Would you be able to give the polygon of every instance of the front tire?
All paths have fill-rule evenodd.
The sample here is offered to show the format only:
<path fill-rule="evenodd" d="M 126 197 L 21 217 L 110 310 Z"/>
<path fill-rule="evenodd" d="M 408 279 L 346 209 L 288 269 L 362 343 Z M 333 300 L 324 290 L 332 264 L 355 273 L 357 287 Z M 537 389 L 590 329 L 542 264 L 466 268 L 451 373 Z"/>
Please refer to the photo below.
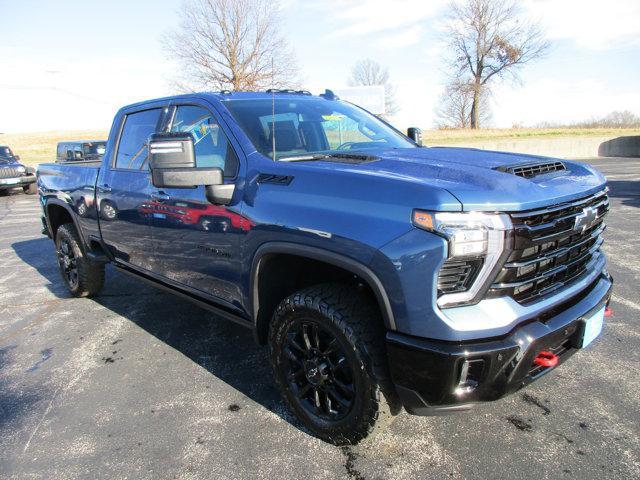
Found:
<path fill-rule="evenodd" d="M 336 445 L 355 444 L 386 426 L 397 412 L 395 394 L 389 378 L 385 352 L 384 331 L 375 301 L 363 291 L 351 286 L 335 284 L 325 284 L 304 289 L 288 297 L 278 306 L 271 322 L 269 336 L 270 360 L 279 389 L 290 407 L 307 428 L 320 438 Z"/>
<path fill-rule="evenodd" d="M 56 237 L 55 242 L 59 268 L 63 280 L 72 295 L 76 297 L 90 297 L 97 294 L 103 288 L 105 273 L 105 264 L 92 261 L 85 256 L 80 246 L 80 242 L 78 234 L 73 224 L 67 223 L 59 227 L 56 233 Z"/>

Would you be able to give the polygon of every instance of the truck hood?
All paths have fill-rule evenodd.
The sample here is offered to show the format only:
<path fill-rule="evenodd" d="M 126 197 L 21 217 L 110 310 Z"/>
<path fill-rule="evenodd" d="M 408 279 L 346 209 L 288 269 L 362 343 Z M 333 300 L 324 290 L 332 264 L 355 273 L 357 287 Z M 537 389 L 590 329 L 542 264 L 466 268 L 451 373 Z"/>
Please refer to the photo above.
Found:
<path fill-rule="evenodd" d="M 515 211 L 531 209 L 572 200 L 602 190 L 606 182 L 604 176 L 587 164 L 563 160 L 567 170 L 538 175 L 531 178 L 524 178 L 495 169 L 499 167 L 533 163 L 546 163 L 559 160 L 547 157 L 473 149 L 430 147 L 428 148 L 369 150 L 365 153 L 377 156 L 379 160 L 353 165 L 344 165 L 344 169 L 354 173 L 390 176 L 445 189 L 461 202 L 463 210 L 500 211 Z M 337 164 L 333 162 L 325 162 L 335 168 Z"/>

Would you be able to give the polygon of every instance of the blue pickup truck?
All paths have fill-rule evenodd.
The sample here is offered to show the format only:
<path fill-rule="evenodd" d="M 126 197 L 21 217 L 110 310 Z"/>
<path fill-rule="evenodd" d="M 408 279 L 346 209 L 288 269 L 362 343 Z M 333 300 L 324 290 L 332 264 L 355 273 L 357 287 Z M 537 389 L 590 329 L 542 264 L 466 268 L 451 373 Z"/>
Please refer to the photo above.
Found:
<path fill-rule="evenodd" d="M 96 296 L 103 285 L 105 264 L 170 291 L 253 331 L 257 343 L 268 345 L 274 377 L 288 406 L 314 434 L 336 444 L 356 443 L 383 426 L 404 408 L 410 414 L 427 415 L 467 410 L 480 403 L 501 398 L 544 376 L 600 335 L 613 284 L 600 249 L 609 204 L 604 176 L 586 164 L 534 156 L 468 149 L 423 147 L 418 129 L 411 129 L 406 136 L 375 116 L 327 92 L 316 97 L 302 91 L 201 93 L 151 100 L 122 108 L 115 117 L 101 163 L 39 165 L 38 183 L 43 215 L 43 232 L 53 239 L 63 280 L 74 296 Z"/>

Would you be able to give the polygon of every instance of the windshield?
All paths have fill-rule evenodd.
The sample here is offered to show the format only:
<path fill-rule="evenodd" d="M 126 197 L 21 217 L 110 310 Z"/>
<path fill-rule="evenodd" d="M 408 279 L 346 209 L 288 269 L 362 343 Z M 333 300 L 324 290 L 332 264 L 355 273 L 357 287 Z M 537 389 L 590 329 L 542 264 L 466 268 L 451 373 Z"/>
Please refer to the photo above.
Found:
<path fill-rule="evenodd" d="M 105 151 L 106 146 L 106 142 L 93 142 L 91 143 L 87 143 L 83 144 L 83 151 L 84 155 L 103 155 Z"/>
<path fill-rule="evenodd" d="M 369 113 L 349 103 L 317 97 L 303 97 L 289 99 L 275 98 L 275 107 L 272 99 L 232 99 L 224 101 L 225 105 L 248 136 L 257 150 L 266 156 L 272 158 L 275 143 L 275 159 L 302 157 L 306 155 L 357 152 L 374 148 L 416 148 L 416 145 Z"/>
<path fill-rule="evenodd" d="M 11 157 L 13 156 L 12 152 L 9 147 L 0 147 L 0 157 Z"/>

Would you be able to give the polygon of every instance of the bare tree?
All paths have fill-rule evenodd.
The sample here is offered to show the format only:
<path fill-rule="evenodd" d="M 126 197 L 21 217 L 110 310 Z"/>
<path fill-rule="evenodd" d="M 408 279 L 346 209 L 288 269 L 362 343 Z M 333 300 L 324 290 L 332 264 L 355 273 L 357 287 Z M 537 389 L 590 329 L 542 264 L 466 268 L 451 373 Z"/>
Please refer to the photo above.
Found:
<path fill-rule="evenodd" d="M 395 98 L 395 88 L 391 82 L 388 68 L 382 66 L 374 60 L 367 59 L 357 61 L 352 68 L 351 75 L 348 82 L 352 86 L 384 86 L 385 92 L 385 116 L 393 115 L 399 111 L 399 107 Z"/>
<path fill-rule="evenodd" d="M 436 125 L 439 128 L 469 128 L 471 121 L 471 113 L 474 95 L 474 85 L 459 78 L 455 78 L 446 85 L 442 94 L 435 112 L 437 118 Z M 491 118 L 491 111 L 489 103 L 490 92 L 488 88 L 484 88 L 481 93 L 479 101 L 478 116 L 479 124 L 486 124 Z"/>
<path fill-rule="evenodd" d="M 174 80 L 177 88 L 185 92 L 201 89 L 247 91 L 271 88 L 292 88 L 298 85 L 298 70 L 294 55 L 279 30 L 278 0 L 186 0 L 182 7 L 180 27 L 164 36 L 163 41 L 167 54 L 179 64 L 180 72 Z"/>
<path fill-rule="evenodd" d="M 445 32 L 454 56 L 452 66 L 456 75 L 468 79 L 473 88 L 473 101 L 471 107 L 471 114 L 470 128 L 479 128 L 480 100 L 483 90 L 492 79 L 509 77 L 515 80 L 519 80 L 518 73 L 521 66 L 543 56 L 550 45 L 544 38 L 543 32 L 539 24 L 524 19 L 515 0 L 460 0 L 451 2 L 450 13 Z"/>

